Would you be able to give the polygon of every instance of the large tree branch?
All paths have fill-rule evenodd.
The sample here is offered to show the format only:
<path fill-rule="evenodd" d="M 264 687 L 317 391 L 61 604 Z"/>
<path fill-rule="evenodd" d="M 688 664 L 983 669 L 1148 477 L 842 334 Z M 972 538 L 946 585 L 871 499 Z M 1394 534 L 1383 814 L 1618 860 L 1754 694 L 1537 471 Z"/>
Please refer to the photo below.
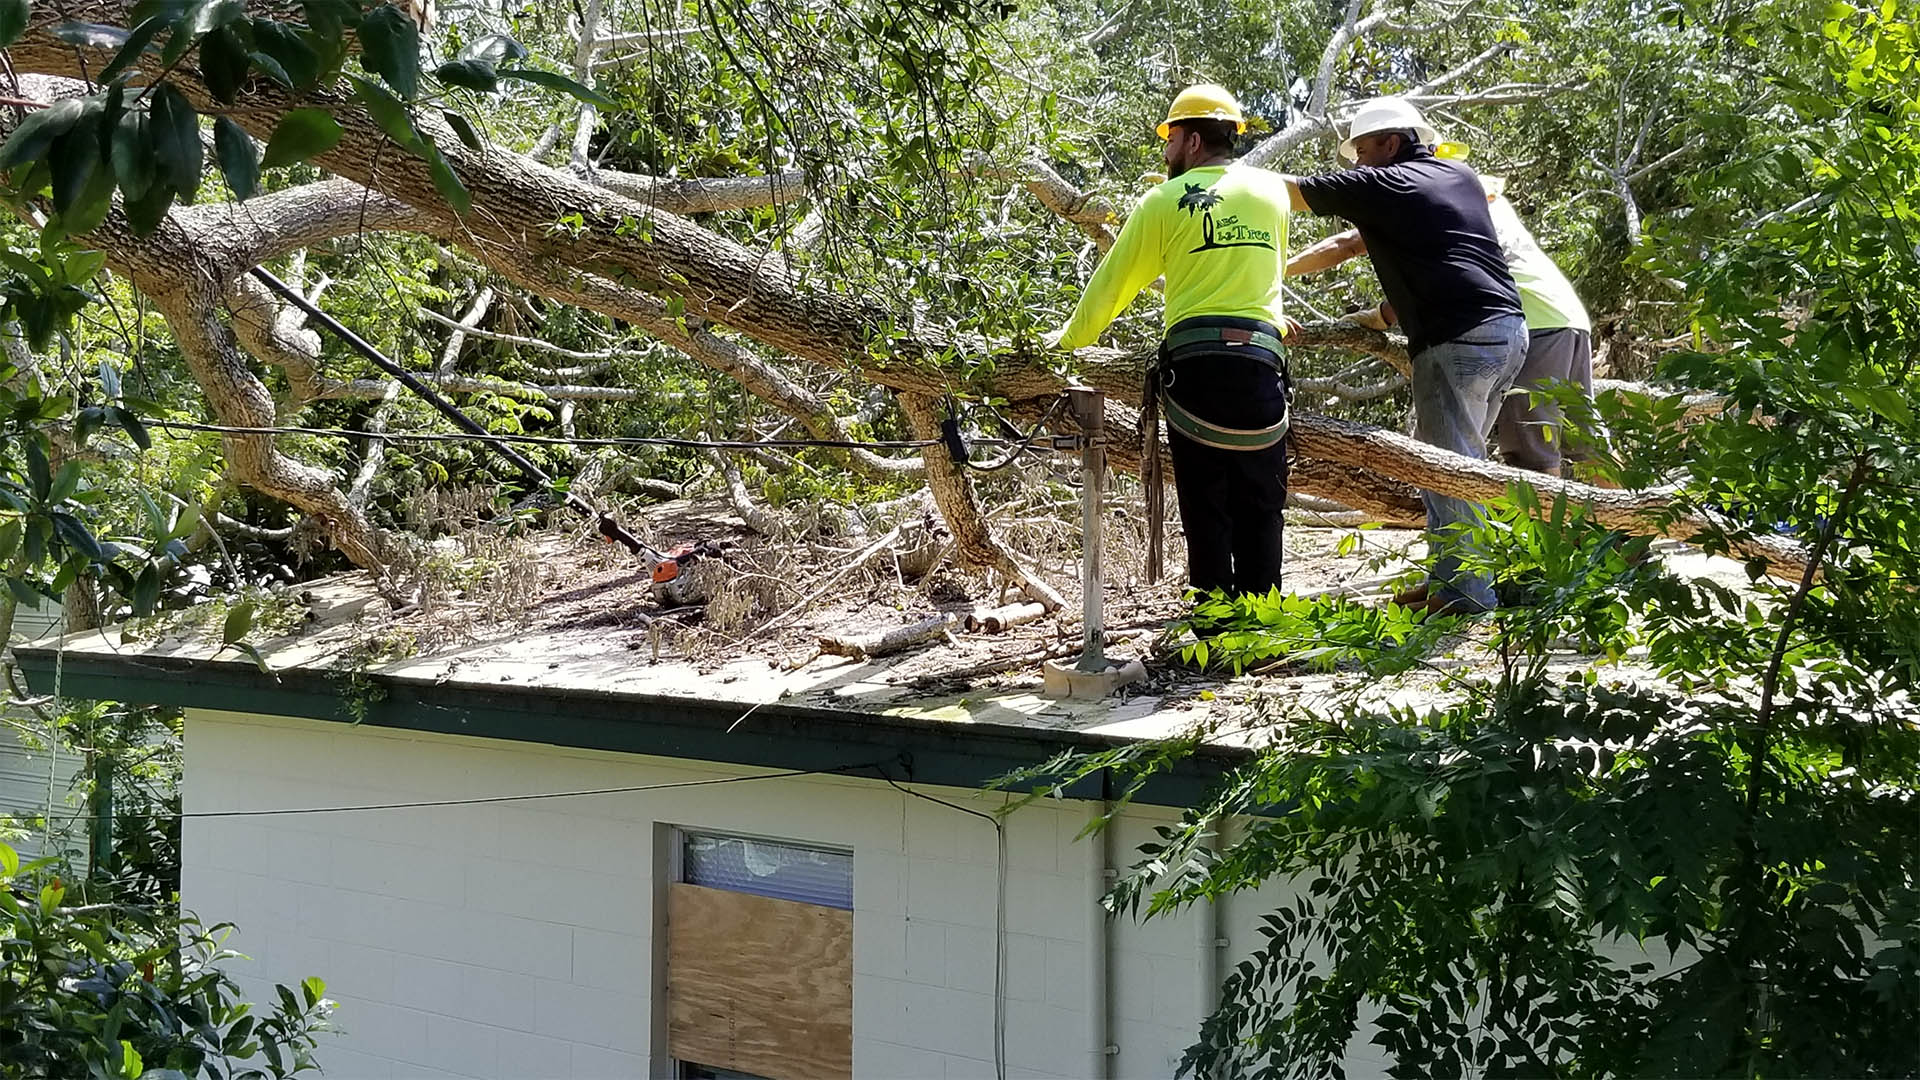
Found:
<path fill-rule="evenodd" d="M 277 420 L 272 396 L 250 369 L 232 331 L 218 317 L 229 285 L 209 255 L 209 237 L 190 230 L 170 214 L 153 236 L 134 238 L 118 210 L 86 239 L 107 254 L 109 266 L 150 297 L 167 322 L 189 368 L 220 424 L 239 427 L 272 427 Z M 320 524 L 336 546 L 357 566 L 377 570 L 385 565 L 384 543 L 364 512 L 341 493 L 331 472 L 299 461 L 279 451 L 270 435 L 228 434 L 222 436 L 231 479 L 289 503 Z"/>
<path fill-rule="evenodd" d="M 964 564 L 978 568 L 993 568 L 1019 584 L 1030 598 L 1055 611 L 1065 606 L 1065 599 L 1033 570 L 1020 563 L 992 534 L 978 510 L 971 478 L 953 462 L 944 445 L 932 445 L 922 451 L 929 487 L 955 542 L 956 550 Z M 925 394 L 900 394 L 902 412 L 915 439 L 940 440 L 940 421 L 933 399 Z"/>

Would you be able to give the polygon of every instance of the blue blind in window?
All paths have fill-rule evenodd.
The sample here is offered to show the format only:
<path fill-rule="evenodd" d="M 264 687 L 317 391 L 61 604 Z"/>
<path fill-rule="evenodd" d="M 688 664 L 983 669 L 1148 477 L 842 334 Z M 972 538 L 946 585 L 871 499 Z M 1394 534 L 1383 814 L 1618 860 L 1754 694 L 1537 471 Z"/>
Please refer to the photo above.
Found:
<path fill-rule="evenodd" d="M 688 884 L 852 910 L 852 854 L 814 849 L 781 843 L 717 835 L 685 833 L 682 857 L 682 879 Z"/>

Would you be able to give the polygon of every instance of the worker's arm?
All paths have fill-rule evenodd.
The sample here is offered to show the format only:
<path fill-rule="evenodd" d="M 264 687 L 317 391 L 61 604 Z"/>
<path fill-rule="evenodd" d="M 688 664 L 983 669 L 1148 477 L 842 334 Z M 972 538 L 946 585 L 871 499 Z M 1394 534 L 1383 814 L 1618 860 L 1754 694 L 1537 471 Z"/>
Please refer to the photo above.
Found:
<path fill-rule="evenodd" d="M 1067 323 L 1047 339 L 1049 343 L 1070 351 L 1091 344 L 1139 293 L 1163 274 L 1160 229 L 1160 214 L 1155 204 L 1150 200 L 1142 203 L 1128 218 L 1115 242 L 1095 271 Z"/>
<path fill-rule="evenodd" d="M 1315 273 L 1338 265 L 1366 252 L 1367 248 L 1364 240 L 1357 229 L 1332 236 L 1306 248 L 1287 261 L 1284 275 L 1291 276 Z"/>
<path fill-rule="evenodd" d="M 1390 302 L 1383 302 L 1376 307 L 1357 310 L 1341 316 L 1341 321 L 1384 332 L 1397 322 L 1397 316 Z"/>

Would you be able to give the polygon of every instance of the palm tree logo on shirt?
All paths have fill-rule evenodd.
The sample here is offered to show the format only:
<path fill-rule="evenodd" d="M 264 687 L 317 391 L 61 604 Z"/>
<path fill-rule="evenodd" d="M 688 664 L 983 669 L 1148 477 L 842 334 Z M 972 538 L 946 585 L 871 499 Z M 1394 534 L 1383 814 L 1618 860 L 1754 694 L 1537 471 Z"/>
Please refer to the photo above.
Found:
<path fill-rule="evenodd" d="M 1177 204 L 1177 208 L 1185 210 L 1191 217 L 1197 209 L 1202 215 L 1202 244 L 1189 253 L 1236 247 L 1251 246 L 1274 250 L 1271 232 L 1239 224 L 1237 216 L 1228 218 L 1217 225 L 1212 211 L 1223 202 L 1222 196 L 1207 187 L 1190 183 L 1184 185 L 1184 192 Z M 1217 230 L 1220 226 L 1227 229 L 1226 240 L 1216 240 Z"/>

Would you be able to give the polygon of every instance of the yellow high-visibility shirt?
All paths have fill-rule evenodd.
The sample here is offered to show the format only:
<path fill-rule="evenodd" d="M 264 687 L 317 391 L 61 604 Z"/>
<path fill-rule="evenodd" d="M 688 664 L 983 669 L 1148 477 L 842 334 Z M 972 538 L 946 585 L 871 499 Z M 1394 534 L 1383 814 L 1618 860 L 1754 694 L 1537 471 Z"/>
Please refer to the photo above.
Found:
<path fill-rule="evenodd" d="M 1491 199 L 1489 209 L 1499 242 L 1519 291 L 1528 330 L 1539 330 L 1566 328 L 1591 331 L 1590 318 L 1574 287 L 1554 262 L 1540 247 L 1507 198 L 1497 195 Z"/>
<path fill-rule="evenodd" d="M 1154 280 L 1165 274 L 1165 327 L 1195 316 L 1228 316 L 1263 320 L 1278 327 L 1282 324 L 1281 290 L 1289 208 L 1289 194 L 1282 176 L 1253 166 L 1231 165 L 1196 168 L 1156 186 L 1130 215 L 1113 246 L 1094 273 L 1063 332 L 1060 345 L 1068 350 L 1088 345 Z"/>

